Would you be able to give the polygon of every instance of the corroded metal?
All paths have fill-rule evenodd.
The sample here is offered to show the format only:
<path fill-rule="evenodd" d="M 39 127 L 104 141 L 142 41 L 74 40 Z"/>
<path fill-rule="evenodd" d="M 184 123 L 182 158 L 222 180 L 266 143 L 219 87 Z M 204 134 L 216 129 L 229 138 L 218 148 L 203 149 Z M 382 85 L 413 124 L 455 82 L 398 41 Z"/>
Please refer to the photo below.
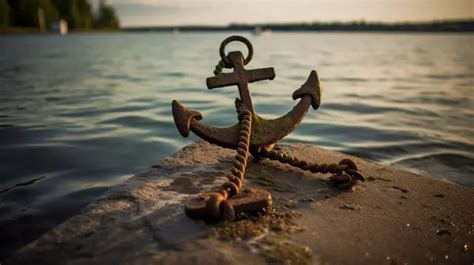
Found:
<path fill-rule="evenodd" d="M 271 206 L 271 197 L 268 192 L 261 190 L 252 190 L 252 192 L 246 192 L 243 197 L 240 193 L 243 184 L 249 153 L 249 145 L 251 134 L 252 118 L 252 114 L 245 104 L 238 100 L 236 106 L 240 127 L 240 137 L 233 164 L 231 171 L 232 175 L 226 177 L 229 179 L 217 191 L 206 194 L 204 199 L 201 197 L 188 203 L 185 208 L 187 214 L 193 218 L 208 217 L 216 219 L 222 219 L 230 221 L 235 219 L 237 214 L 245 211 L 256 212 L 261 211 Z"/>
<path fill-rule="evenodd" d="M 304 161 L 298 159 L 293 156 L 289 155 L 282 151 L 279 151 L 263 148 L 257 155 L 262 158 L 267 158 L 271 160 L 276 160 L 282 163 L 288 164 L 294 167 L 300 168 L 300 169 L 314 173 L 324 173 L 322 174 L 330 173 L 335 174 L 330 177 L 330 181 L 338 188 L 350 188 L 355 184 L 357 180 L 365 181 L 365 177 L 359 173 L 356 163 L 349 159 L 343 159 L 337 164 L 333 163 L 329 164 L 320 164 Z"/>
<path fill-rule="evenodd" d="M 256 157 L 267 158 L 289 164 L 295 167 L 315 173 L 334 173 L 330 180 L 337 188 L 346 188 L 351 187 L 359 180 L 364 181 L 364 177 L 359 172 L 356 164 L 348 159 L 343 159 L 337 164 L 317 164 L 299 160 L 280 151 L 272 150 L 273 145 L 278 141 L 293 131 L 299 124 L 311 105 L 313 109 L 319 109 L 321 98 L 321 88 L 316 71 L 312 71 L 304 84 L 292 94 L 293 100 L 300 99 L 296 106 L 284 116 L 271 120 L 264 119 L 255 113 L 252 102 L 248 85 L 250 83 L 263 80 L 271 80 L 275 78 L 274 68 L 264 68 L 247 70 L 243 67 L 251 61 L 253 54 L 253 47 L 248 40 L 240 36 L 231 36 L 223 41 L 220 47 L 219 52 L 221 59 L 214 71 L 215 76 L 207 78 L 206 82 L 208 89 L 212 89 L 230 86 L 237 86 L 240 98 L 236 99 L 236 106 L 239 122 L 229 128 L 219 128 L 201 123 L 202 115 L 198 112 L 187 108 L 176 100 L 172 101 L 172 109 L 175 123 L 181 135 L 188 138 L 190 130 L 205 140 L 223 147 L 235 149 L 236 153 L 231 174 L 226 182 L 216 191 L 206 193 L 188 202 L 185 207 L 186 213 L 193 218 L 208 218 L 230 220 L 234 220 L 239 213 L 246 212 L 260 212 L 271 206 L 271 195 L 263 190 L 242 190 L 249 153 Z M 248 54 L 246 59 L 240 51 L 232 51 L 225 55 L 225 46 L 233 41 L 241 41 L 248 47 Z M 230 68 L 234 71 L 230 73 L 222 73 L 222 68 Z"/>
<path fill-rule="evenodd" d="M 185 208 L 185 213 L 193 218 L 199 218 L 203 219 L 211 217 L 215 217 L 215 219 L 221 219 L 229 221 L 234 220 L 239 213 L 253 213 L 264 212 L 272 205 L 272 201 L 270 193 L 264 190 L 258 189 L 243 189 L 240 193 L 232 197 L 225 201 L 222 206 L 217 204 L 215 200 L 211 199 L 212 196 L 219 196 L 214 193 L 205 193 L 188 201 Z M 220 198 L 224 202 L 224 197 Z M 210 207 L 212 210 L 208 211 Z M 219 197 L 212 197 L 217 198 Z"/>
<path fill-rule="evenodd" d="M 265 68 L 250 70 L 243 69 L 247 61 L 245 61 L 241 52 L 235 51 L 229 53 L 227 57 L 234 71 L 231 73 L 220 73 L 213 77 L 207 78 L 206 83 L 209 89 L 213 89 L 222 87 L 235 85 L 238 87 L 241 103 L 247 106 L 253 116 L 252 129 L 250 143 L 250 151 L 255 152 L 266 146 L 272 145 L 293 131 L 299 124 L 307 112 L 311 105 L 315 110 L 320 106 L 321 91 L 318 77 L 316 71 L 312 71 L 304 84 L 293 93 L 293 99 L 301 99 L 293 109 L 285 115 L 277 119 L 269 120 L 263 118 L 255 113 L 247 84 L 262 80 L 273 80 L 275 76 L 274 68 Z M 172 102 L 174 120 L 182 136 L 188 137 L 190 130 L 205 140 L 223 147 L 228 148 L 236 149 L 238 146 L 240 127 L 238 123 L 228 128 L 221 128 L 207 125 L 201 122 L 202 117 L 199 112 L 188 109 L 176 100 Z M 241 40 L 242 37 L 238 38 L 233 36 L 228 39 L 237 40 Z M 249 51 L 249 55 L 246 60 L 250 59 L 253 52 Z M 224 43 L 230 43 L 225 40 Z"/>

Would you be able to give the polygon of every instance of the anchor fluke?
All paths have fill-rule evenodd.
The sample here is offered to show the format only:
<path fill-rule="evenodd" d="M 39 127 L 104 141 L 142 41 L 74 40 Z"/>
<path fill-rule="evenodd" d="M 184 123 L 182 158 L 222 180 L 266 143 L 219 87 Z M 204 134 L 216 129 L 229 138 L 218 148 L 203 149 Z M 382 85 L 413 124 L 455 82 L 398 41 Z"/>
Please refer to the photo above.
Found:
<path fill-rule="evenodd" d="M 172 111 L 175 123 L 178 130 L 183 137 L 188 137 L 190 132 L 191 120 L 196 119 L 194 120 L 199 120 L 203 119 L 201 113 L 197 112 L 198 111 L 191 110 L 178 102 L 177 100 L 173 100 L 172 103 Z"/>
<path fill-rule="evenodd" d="M 316 71 L 314 70 L 313 70 L 304 84 L 298 89 L 293 93 L 292 97 L 295 101 L 297 98 L 301 98 L 306 95 L 309 95 L 312 99 L 311 106 L 312 104 L 313 109 L 318 109 L 320 105 L 321 99 L 321 89 L 319 79 Z"/>

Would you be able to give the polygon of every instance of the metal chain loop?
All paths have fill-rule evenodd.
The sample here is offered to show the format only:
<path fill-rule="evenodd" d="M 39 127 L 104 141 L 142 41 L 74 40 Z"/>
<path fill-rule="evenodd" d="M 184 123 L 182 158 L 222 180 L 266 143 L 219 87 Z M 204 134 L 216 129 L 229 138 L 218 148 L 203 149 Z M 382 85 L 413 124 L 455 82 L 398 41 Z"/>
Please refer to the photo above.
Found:
<path fill-rule="evenodd" d="M 231 170 L 232 175 L 227 177 L 229 181 L 225 182 L 221 187 L 219 191 L 211 194 L 206 202 L 206 210 L 209 217 L 216 219 L 220 219 L 230 221 L 236 218 L 235 210 L 233 208 L 228 202 L 227 200 L 241 191 L 242 187 L 249 154 L 249 148 L 252 120 L 252 113 L 244 106 L 246 105 L 236 103 L 237 110 L 241 128 L 240 133 L 240 138 L 233 163 L 233 167 Z"/>
<path fill-rule="evenodd" d="M 287 154 L 282 151 L 278 151 L 271 149 L 263 148 L 256 154 L 260 157 L 278 161 L 301 169 L 307 171 L 314 173 L 330 173 L 335 174 L 330 179 L 337 187 L 341 188 L 345 188 L 353 186 L 357 180 L 365 181 L 365 177 L 359 172 L 356 163 L 349 159 L 343 159 L 337 164 L 321 164 L 313 163 L 297 159 L 293 156 Z M 341 174 L 344 172 L 346 175 Z"/>
<path fill-rule="evenodd" d="M 221 73 L 222 73 L 222 71 L 225 65 L 222 59 L 221 59 L 215 67 L 215 70 L 213 72 L 215 76 L 216 74 L 216 76 Z"/>
<path fill-rule="evenodd" d="M 229 59 L 225 53 L 225 47 L 231 42 L 241 42 L 245 44 L 248 50 L 248 54 L 246 58 L 244 60 L 244 65 L 246 65 L 252 60 L 253 56 L 253 47 L 249 40 L 241 36 L 235 35 L 234 35 L 225 39 L 221 44 L 219 50 L 219 54 L 223 63 L 225 68 L 231 68 L 233 67 Z"/>
<path fill-rule="evenodd" d="M 220 47 L 219 50 L 219 54 L 221 58 L 221 59 L 215 67 L 215 70 L 213 71 L 214 75 L 218 75 L 218 74 L 222 73 L 223 68 L 231 68 L 233 67 L 226 54 L 225 53 L 225 47 L 231 42 L 238 41 L 236 42 L 241 42 L 245 44 L 248 50 L 248 54 L 246 58 L 244 60 L 244 65 L 246 65 L 252 60 L 253 56 L 253 47 L 249 40 L 241 36 L 237 36 L 235 35 L 227 38 L 222 42 Z"/>

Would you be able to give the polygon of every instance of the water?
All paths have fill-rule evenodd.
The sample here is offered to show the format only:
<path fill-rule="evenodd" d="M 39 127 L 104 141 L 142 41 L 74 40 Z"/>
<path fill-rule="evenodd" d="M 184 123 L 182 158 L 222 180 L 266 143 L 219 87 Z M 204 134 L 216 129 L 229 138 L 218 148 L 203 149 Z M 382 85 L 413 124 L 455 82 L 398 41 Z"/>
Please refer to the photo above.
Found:
<path fill-rule="evenodd" d="M 205 122 L 220 126 L 232 125 L 236 120 L 233 101 L 238 94 L 236 88 L 223 88 L 210 91 L 205 88 L 205 78 L 211 75 L 218 58 L 218 44 L 231 33 L 187 34 L 151 33 L 147 34 L 121 33 L 117 34 L 73 34 L 66 37 L 52 36 L 0 36 L 0 239 L 0 261 L 19 247 L 32 240 L 72 215 L 111 186 L 124 181 L 134 173 L 173 153 L 196 138 L 183 139 L 179 136 L 173 122 L 170 107 L 171 99 L 178 99 L 186 105 L 203 113 Z M 301 126 L 284 141 L 289 142 L 303 142 L 341 151 L 474 187 L 474 134 L 472 129 L 474 121 L 474 34 L 283 33 L 261 37 L 248 36 L 255 48 L 255 56 L 248 68 L 275 67 L 277 79 L 251 84 L 251 90 L 257 112 L 268 118 L 275 118 L 287 112 L 295 104 L 290 94 L 303 83 L 312 69 L 318 70 L 324 90 L 321 109 L 309 112 Z"/>

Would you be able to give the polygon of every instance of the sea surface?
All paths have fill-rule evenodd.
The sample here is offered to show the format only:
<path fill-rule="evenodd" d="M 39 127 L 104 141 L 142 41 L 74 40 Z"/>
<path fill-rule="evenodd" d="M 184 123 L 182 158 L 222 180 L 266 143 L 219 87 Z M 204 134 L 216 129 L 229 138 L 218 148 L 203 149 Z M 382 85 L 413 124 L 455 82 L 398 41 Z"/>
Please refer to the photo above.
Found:
<path fill-rule="evenodd" d="M 218 126 L 229 126 L 237 120 L 232 102 L 238 94 L 235 87 L 207 90 L 204 80 L 211 75 L 219 59 L 218 50 L 221 41 L 233 33 L 118 33 L 114 34 L 71 34 L 67 36 L 41 35 L 0 36 L 0 262 L 14 251 L 77 212 L 110 187 L 121 182 L 160 159 L 195 141 L 196 137 L 182 138 L 174 127 L 170 102 L 175 99 L 204 114 L 204 122 Z M 301 126 L 283 141 L 308 143 L 344 152 L 467 186 L 474 186 L 474 34 L 382 33 L 274 33 L 266 36 L 246 35 L 254 45 L 254 58 L 246 68 L 275 67 L 277 79 L 250 84 L 256 111 L 264 117 L 276 118 L 290 110 L 296 102 L 291 99 L 291 93 L 302 84 L 313 69 L 318 71 L 324 91 L 320 109 L 308 113 Z M 228 50 L 246 48 L 242 45 L 230 45 Z"/>

